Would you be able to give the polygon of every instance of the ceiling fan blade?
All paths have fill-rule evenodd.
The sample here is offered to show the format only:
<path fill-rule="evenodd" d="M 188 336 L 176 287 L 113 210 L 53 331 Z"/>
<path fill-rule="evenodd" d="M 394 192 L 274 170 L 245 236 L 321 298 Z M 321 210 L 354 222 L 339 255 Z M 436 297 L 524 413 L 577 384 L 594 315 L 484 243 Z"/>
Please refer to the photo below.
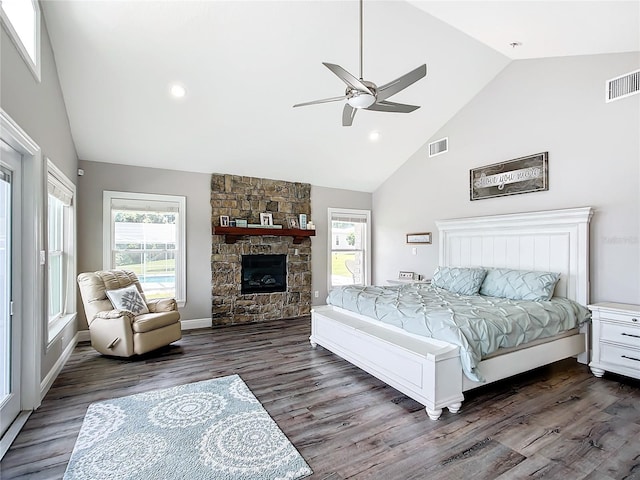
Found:
<path fill-rule="evenodd" d="M 303 103 L 296 104 L 292 107 L 298 107 L 312 105 L 331 102 L 340 101 L 345 100 L 348 96 L 344 95 L 339 97 L 334 97 L 317 100 Z"/>
<path fill-rule="evenodd" d="M 381 101 L 373 104 L 365 109 L 376 111 L 387 112 L 410 113 L 421 107 L 418 106 L 398 103 L 385 101 Z"/>
<path fill-rule="evenodd" d="M 351 126 L 357 110 L 347 103 L 345 105 L 343 110 L 342 123 L 343 126 Z"/>
<path fill-rule="evenodd" d="M 422 78 L 425 77 L 427 72 L 425 63 L 423 65 L 400 77 L 378 88 L 377 100 L 381 101 L 397 93 L 411 85 Z"/>
<path fill-rule="evenodd" d="M 329 63 L 323 62 L 323 64 L 333 72 L 337 76 L 344 82 L 349 86 L 355 89 L 360 91 L 367 92 L 372 95 L 374 94 L 363 82 L 348 72 L 343 68 L 341 66 Z"/>

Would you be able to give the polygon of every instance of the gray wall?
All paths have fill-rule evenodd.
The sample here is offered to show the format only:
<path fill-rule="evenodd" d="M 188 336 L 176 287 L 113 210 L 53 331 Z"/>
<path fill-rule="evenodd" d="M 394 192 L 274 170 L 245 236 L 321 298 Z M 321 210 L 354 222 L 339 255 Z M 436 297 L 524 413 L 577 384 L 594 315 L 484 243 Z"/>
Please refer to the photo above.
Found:
<path fill-rule="evenodd" d="M 187 217 L 186 222 L 187 262 L 186 284 L 187 288 L 186 304 L 180 311 L 182 320 L 211 318 L 211 271 L 210 267 L 211 239 L 210 175 L 204 174 L 86 161 L 81 160 L 78 166 L 85 171 L 78 183 L 78 272 L 103 270 L 103 190 L 186 196 Z M 87 329 L 83 308 L 79 307 L 80 318 L 79 329 Z"/>
<path fill-rule="evenodd" d="M 528 60 L 513 62 L 382 185 L 373 195 L 374 223 L 374 249 L 375 283 L 384 283 L 386 279 L 396 277 L 399 270 L 417 271 L 429 277 L 438 263 L 438 239 L 435 223 L 437 219 L 589 206 L 596 208 L 591 230 L 591 301 L 609 301 L 640 303 L 640 94 L 607 104 L 604 100 L 605 80 L 640 68 L 640 53 L 620 54 Z M 549 151 L 549 191 L 476 201 L 469 201 L 469 169 L 544 151 Z M 433 231 L 434 245 L 418 246 L 416 256 L 404 242 L 406 232 Z M 449 153 L 428 159 L 426 144 L 444 136 L 449 136 Z"/>
<path fill-rule="evenodd" d="M 64 172 L 71 181 L 76 181 L 77 157 L 75 148 L 71 135 L 69 123 L 59 81 L 54 57 L 45 23 L 43 18 L 41 40 L 41 82 L 37 81 L 27 66 L 10 38 L 2 27 L 0 42 L 1 54 L 0 67 L 0 103 L 2 108 L 40 147 L 43 156 L 43 164 L 39 167 L 46 168 L 44 157 L 49 157 L 54 164 Z M 41 379 L 45 378 L 74 336 L 76 327 L 73 322 L 65 330 L 47 349 L 43 346 L 41 352 Z M 36 191 L 37 188 L 26 179 L 25 191 L 33 188 L 33 193 L 43 205 L 43 212 L 46 212 L 45 197 L 43 191 Z M 43 311 L 42 318 L 43 329 L 47 320 Z M 39 252 L 33 251 L 25 254 L 37 256 Z M 43 298 L 45 298 L 44 284 L 41 289 Z M 38 218 L 42 226 L 44 219 Z M 43 239 L 39 241 L 42 246 Z"/>
<path fill-rule="evenodd" d="M 349 208 L 367 210 L 372 210 L 372 197 L 371 193 L 353 191 L 315 186 L 311 187 L 311 219 L 316 226 L 316 236 L 312 238 L 312 305 L 325 305 L 328 290 L 328 208 Z M 372 213 L 372 224 L 375 225 L 375 218 Z M 318 298 L 313 294 L 318 291 Z M 375 261 L 372 265 L 375 269 Z"/>

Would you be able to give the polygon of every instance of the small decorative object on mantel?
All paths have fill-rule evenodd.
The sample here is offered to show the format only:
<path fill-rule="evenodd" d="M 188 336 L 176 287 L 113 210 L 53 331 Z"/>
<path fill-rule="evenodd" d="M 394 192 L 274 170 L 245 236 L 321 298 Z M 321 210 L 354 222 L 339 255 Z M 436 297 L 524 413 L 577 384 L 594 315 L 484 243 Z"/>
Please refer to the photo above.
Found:
<path fill-rule="evenodd" d="M 260 224 L 263 226 L 272 226 L 273 224 L 273 218 L 272 213 L 260 213 Z"/>
<path fill-rule="evenodd" d="M 315 230 L 315 226 L 313 222 L 311 221 L 310 220 L 307 224 L 307 230 Z"/>
<path fill-rule="evenodd" d="M 306 229 L 307 227 L 307 215 L 305 214 L 300 214 L 299 217 L 299 228 L 302 229 Z"/>
<path fill-rule="evenodd" d="M 431 232 L 425 232 L 423 233 L 416 233 L 406 234 L 406 243 L 411 244 L 432 244 L 432 237 Z"/>
<path fill-rule="evenodd" d="M 248 224 L 247 220 L 245 219 L 236 219 L 236 226 L 239 227 L 246 228 Z"/>
<path fill-rule="evenodd" d="M 289 230 L 290 229 L 299 229 L 298 219 L 294 217 L 289 217 L 287 220 Z"/>
<path fill-rule="evenodd" d="M 549 190 L 548 179 L 548 151 L 537 154 L 519 158 L 470 170 L 470 201 L 508 195 L 545 191 Z"/>
<path fill-rule="evenodd" d="M 226 227 L 229 226 L 229 216 L 225 215 L 221 215 L 220 218 L 220 226 Z"/>

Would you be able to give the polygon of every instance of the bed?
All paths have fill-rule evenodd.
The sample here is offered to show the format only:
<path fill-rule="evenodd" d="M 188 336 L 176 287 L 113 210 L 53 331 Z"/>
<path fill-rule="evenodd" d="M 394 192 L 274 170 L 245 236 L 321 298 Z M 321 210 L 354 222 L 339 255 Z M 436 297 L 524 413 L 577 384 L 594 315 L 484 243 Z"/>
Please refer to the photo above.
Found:
<path fill-rule="evenodd" d="M 500 348 L 490 355 L 483 356 L 472 366 L 476 375 L 468 370 L 468 353 L 463 346 L 449 337 L 433 338 L 406 330 L 391 322 L 385 322 L 374 318 L 364 308 L 366 315 L 335 305 L 324 305 L 312 309 L 312 330 L 310 341 L 313 347 L 320 345 L 359 367 L 424 405 L 428 416 L 437 421 L 445 407 L 452 413 L 457 413 L 462 405 L 465 391 L 566 358 L 577 356 L 580 362 L 587 363 L 589 354 L 588 324 L 584 323 L 578 328 L 564 330 L 548 338 L 539 339 L 510 348 Z M 589 207 L 438 221 L 439 241 L 439 264 L 442 270 L 459 268 L 508 269 L 560 273 L 553 292 L 554 299 L 568 299 L 585 306 L 589 299 L 589 223 L 594 211 Z M 407 290 L 410 295 L 421 295 L 430 288 L 421 284 L 393 288 Z"/>

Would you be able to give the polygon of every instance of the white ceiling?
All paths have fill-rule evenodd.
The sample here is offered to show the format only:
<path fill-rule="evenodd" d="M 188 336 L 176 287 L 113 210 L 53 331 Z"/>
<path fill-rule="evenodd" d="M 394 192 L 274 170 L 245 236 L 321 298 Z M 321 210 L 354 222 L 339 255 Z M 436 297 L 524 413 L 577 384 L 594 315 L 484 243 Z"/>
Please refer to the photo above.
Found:
<path fill-rule="evenodd" d="M 292 104 L 344 94 L 344 85 L 321 62 L 337 63 L 358 76 L 358 3 L 354 1 L 267 1 L 45 0 L 43 7 L 79 159 L 209 173 L 223 173 L 280 179 L 362 191 L 373 191 L 512 60 L 538 57 L 640 51 L 640 1 L 435 1 L 412 0 L 365 1 L 364 10 L 364 79 L 383 85 L 425 62 L 428 68 L 428 76 L 389 100 L 423 106 L 413 113 L 400 115 L 359 110 L 352 127 L 341 127 L 342 103 L 331 103 L 293 109 Z M 173 81 L 185 85 L 188 95 L 177 101 L 167 93 Z M 376 143 L 367 138 L 372 130 L 381 133 Z M 523 43 L 514 49 L 511 42 Z"/>

